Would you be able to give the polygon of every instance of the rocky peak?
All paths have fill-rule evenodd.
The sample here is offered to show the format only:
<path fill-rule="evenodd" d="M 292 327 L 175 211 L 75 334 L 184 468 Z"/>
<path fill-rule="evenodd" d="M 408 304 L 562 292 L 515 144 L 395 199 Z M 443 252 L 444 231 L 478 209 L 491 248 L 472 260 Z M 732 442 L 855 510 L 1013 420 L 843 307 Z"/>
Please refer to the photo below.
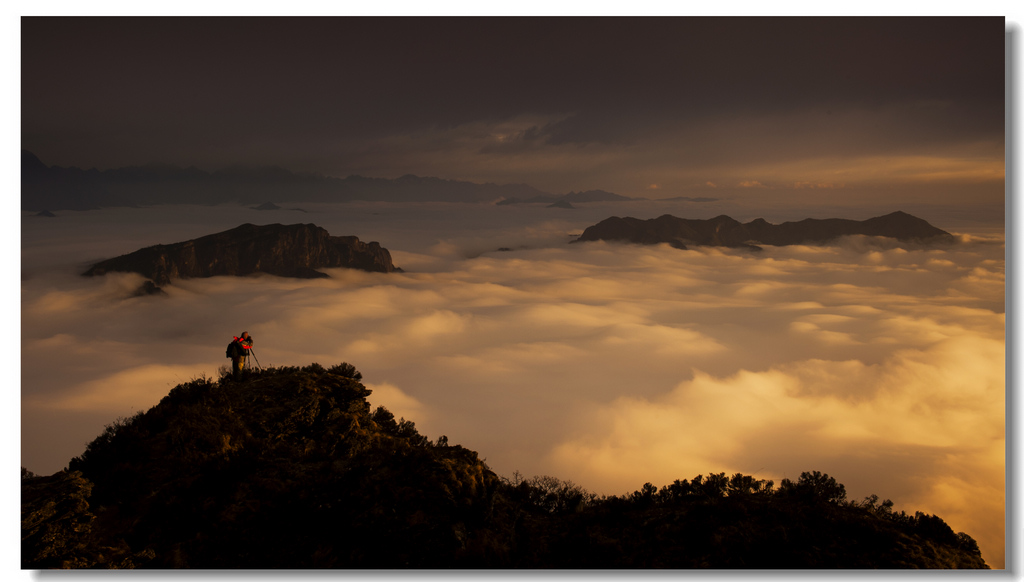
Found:
<path fill-rule="evenodd" d="M 952 235 L 931 225 L 926 221 L 903 212 L 899 211 L 890 214 L 862 221 L 835 218 L 827 219 L 807 219 L 775 225 L 759 218 L 743 225 L 725 214 L 707 220 L 679 218 L 669 215 L 647 220 L 612 217 L 586 229 L 577 241 L 618 240 L 642 244 L 668 243 L 679 248 L 695 245 L 756 248 L 751 243 L 774 245 L 809 244 L 825 244 L 841 236 L 856 235 L 891 237 L 902 241 L 937 242 L 953 242 Z"/>
<path fill-rule="evenodd" d="M 164 285 L 177 278 L 197 278 L 217 276 L 235 276 L 262 273 L 286 277 L 309 278 L 328 277 L 316 269 L 344 267 L 376 272 L 390 272 L 398 270 L 392 263 L 390 253 L 376 242 L 364 243 L 354 236 L 332 236 L 324 229 L 313 224 L 263 225 L 244 224 L 233 229 L 187 241 L 143 248 L 129 254 L 96 263 L 85 272 L 84 276 L 96 276 L 111 272 L 134 272 L 142 274 L 157 285 Z"/>

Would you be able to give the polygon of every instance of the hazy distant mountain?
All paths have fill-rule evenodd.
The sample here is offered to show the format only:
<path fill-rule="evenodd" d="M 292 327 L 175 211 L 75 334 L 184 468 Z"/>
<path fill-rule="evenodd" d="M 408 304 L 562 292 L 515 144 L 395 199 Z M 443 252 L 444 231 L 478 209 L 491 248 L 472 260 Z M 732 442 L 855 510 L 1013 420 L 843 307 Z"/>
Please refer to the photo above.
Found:
<path fill-rule="evenodd" d="M 76 168 L 49 167 L 44 164 L 32 153 L 22 150 L 22 210 L 28 211 L 57 210 L 83 210 L 94 209 L 106 206 L 132 206 L 131 201 L 119 197 L 105 186 L 100 172 L 94 169 L 86 171 Z"/>
<path fill-rule="evenodd" d="M 577 241 L 614 240 L 645 244 L 668 243 L 683 250 L 689 245 L 759 248 L 755 245 L 821 244 L 845 235 L 863 235 L 889 237 L 905 241 L 951 242 L 954 238 L 947 232 L 934 227 L 925 221 L 904 212 L 898 211 L 887 215 L 862 221 L 835 218 L 831 219 L 810 219 L 774 225 L 760 218 L 744 224 L 724 215 L 709 219 L 686 219 L 665 215 L 655 219 L 643 220 L 630 217 L 612 217 L 585 229 Z"/>
<path fill-rule="evenodd" d="M 655 200 L 661 202 L 672 201 L 700 202 L 709 202 L 718 201 L 718 198 L 708 197 L 698 197 L 676 196 L 677 197 L 663 198 L 657 199 Z"/>
<path fill-rule="evenodd" d="M 720 473 L 675 481 L 660 488 L 648 483 L 635 492 L 602 498 L 573 483 L 548 476 L 503 478 L 495 474 L 476 452 L 440 437 L 434 442 L 417 432 L 415 424 L 380 407 L 371 411 L 361 374 L 344 362 L 328 369 L 319 365 L 251 371 L 238 380 L 201 378 L 176 386 L 153 408 L 113 422 L 59 473 L 40 477 L 23 468 L 21 484 L 21 568 L 243 569 L 414 569 L 455 568 L 478 569 L 637 569 L 670 568 L 771 569 L 987 568 L 974 538 L 955 532 L 938 516 L 894 511 L 891 500 L 847 501 L 845 486 L 817 470 L 777 484 L 745 475 Z"/>
<path fill-rule="evenodd" d="M 120 168 L 101 171 L 47 166 L 32 153 L 22 149 L 22 210 L 28 211 L 73 209 L 82 210 L 116 206 L 143 206 L 163 204 L 217 204 L 231 202 L 243 203 L 271 199 L 280 201 L 339 202 L 356 200 L 405 201 L 488 202 L 502 199 L 551 195 L 529 185 L 478 183 L 408 175 L 396 179 L 370 178 L 356 175 L 341 179 L 313 174 L 293 172 L 276 166 L 235 167 L 209 172 L 192 167 L 186 168 L 157 164 Z"/>
<path fill-rule="evenodd" d="M 142 274 L 156 285 L 164 285 L 177 278 L 197 278 L 227 275 L 233 276 L 262 273 L 286 277 L 313 278 L 328 276 L 316 270 L 323 268 L 347 267 L 377 272 L 395 272 L 389 251 L 375 242 L 365 243 L 353 236 L 332 236 L 324 229 L 313 224 L 271 225 L 260 226 L 245 224 L 233 229 L 183 242 L 147 247 L 125 255 L 96 263 L 82 275 L 97 276 L 112 272 L 134 272 Z"/>
<path fill-rule="evenodd" d="M 578 192 L 572 191 L 561 198 L 571 203 L 579 203 L 603 201 L 627 201 L 636 199 L 601 190 L 591 190 Z"/>
<path fill-rule="evenodd" d="M 524 199 L 515 196 L 502 199 L 496 202 L 496 205 L 535 204 L 552 204 L 560 200 L 561 196 L 550 194 L 544 194 Z"/>
<path fill-rule="evenodd" d="M 547 204 L 552 206 L 562 203 L 579 203 L 603 201 L 626 201 L 635 199 L 600 190 L 592 190 L 583 192 L 572 192 L 561 196 L 546 194 L 523 199 L 517 197 L 507 198 L 496 203 L 499 205 L 524 204 Z M 564 206 L 554 206 L 557 207 L 566 207 Z"/>

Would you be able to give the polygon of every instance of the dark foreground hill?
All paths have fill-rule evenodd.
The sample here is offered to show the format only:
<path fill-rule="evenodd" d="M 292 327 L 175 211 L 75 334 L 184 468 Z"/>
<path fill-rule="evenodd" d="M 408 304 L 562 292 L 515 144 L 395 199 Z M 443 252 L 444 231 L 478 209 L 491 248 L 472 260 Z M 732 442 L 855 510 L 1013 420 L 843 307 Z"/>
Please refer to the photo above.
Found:
<path fill-rule="evenodd" d="M 353 236 L 332 236 L 324 229 L 313 224 L 263 225 L 243 224 L 237 228 L 179 243 L 152 246 L 94 264 L 84 275 L 95 276 L 113 272 L 134 272 L 142 274 L 158 286 L 167 284 L 173 279 L 264 273 L 286 277 L 311 278 L 328 277 L 316 269 L 346 267 L 375 272 L 392 272 L 397 270 L 388 251 L 376 242 L 365 243 Z"/>
<path fill-rule="evenodd" d="M 678 218 L 667 214 L 655 219 L 642 220 L 630 217 L 611 217 L 586 229 L 577 241 L 613 240 L 644 244 L 667 243 L 684 250 L 689 245 L 760 248 L 756 245 L 770 245 L 823 244 L 843 236 L 858 235 L 889 237 L 904 241 L 935 242 L 953 242 L 952 235 L 931 225 L 924 220 L 898 210 L 890 214 L 861 221 L 835 218 L 827 219 L 807 219 L 775 225 L 760 218 L 747 223 L 741 223 L 725 215 L 706 220 Z"/>
<path fill-rule="evenodd" d="M 22 471 L 22 568 L 246 568 L 986 568 L 976 544 L 968 535 L 955 533 L 936 515 L 893 513 L 891 501 L 847 502 L 844 487 L 826 474 L 805 472 L 797 482 L 783 480 L 780 486 L 742 474 L 700 476 L 658 488 L 650 484 L 631 494 L 601 498 L 572 483 L 551 477 L 499 478 L 473 451 L 440 438 L 432 442 L 382 407 L 372 411 L 359 373 L 347 363 L 327 369 L 315 364 L 302 368 L 266 369 L 237 381 L 198 379 L 175 387 L 155 408 L 109 425 L 66 470 L 44 478 Z"/>

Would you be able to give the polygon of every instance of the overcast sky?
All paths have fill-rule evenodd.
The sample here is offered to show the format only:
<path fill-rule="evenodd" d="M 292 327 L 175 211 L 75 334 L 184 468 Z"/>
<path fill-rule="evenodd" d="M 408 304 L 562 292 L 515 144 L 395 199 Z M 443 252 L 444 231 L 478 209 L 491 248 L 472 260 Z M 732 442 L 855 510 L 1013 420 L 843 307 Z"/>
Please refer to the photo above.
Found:
<path fill-rule="evenodd" d="M 50 165 L 108 168 L 156 162 L 212 169 L 232 164 L 269 164 L 341 177 L 353 174 L 394 178 L 408 173 L 481 182 L 524 182 L 555 193 L 598 188 L 632 196 L 665 197 L 703 191 L 745 189 L 757 196 L 782 196 L 796 189 L 903 192 L 932 197 L 1002 196 L 1004 141 L 1004 18 L 433 18 L 25 18 L 22 22 L 22 145 Z"/>

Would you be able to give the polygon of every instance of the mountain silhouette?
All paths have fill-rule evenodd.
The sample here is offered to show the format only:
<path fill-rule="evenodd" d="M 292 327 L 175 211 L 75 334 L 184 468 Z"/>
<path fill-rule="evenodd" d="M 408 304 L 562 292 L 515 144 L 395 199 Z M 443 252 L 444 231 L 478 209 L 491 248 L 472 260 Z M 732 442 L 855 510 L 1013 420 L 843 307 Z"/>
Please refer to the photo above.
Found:
<path fill-rule="evenodd" d="M 546 204 L 551 207 L 562 208 L 571 207 L 572 203 L 619 201 L 627 201 L 635 199 L 600 190 L 591 190 L 578 192 L 573 191 L 561 196 L 549 194 L 544 194 L 525 199 L 514 197 L 506 198 L 497 202 L 498 205 L 527 204 Z"/>
<path fill-rule="evenodd" d="M 373 178 L 356 175 L 340 178 L 291 171 L 277 166 L 235 166 L 211 172 L 192 167 L 184 168 L 163 164 L 152 164 L 102 170 L 48 166 L 28 150 L 22 150 L 21 206 L 23 211 L 88 210 L 106 207 L 172 204 L 195 204 L 250 203 L 255 200 L 275 199 L 280 202 L 344 202 L 360 200 L 397 202 L 430 201 L 479 203 L 518 197 L 528 198 L 550 195 L 527 184 L 506 184 L 502 185 L 406 175 L 396 179 Z"/>
<path fill-rule="evenodd" d="M 548 476 L 506 478 L 494 474 L 476 452 L 440 437 L 434 442 L 417 432 L 414 423 L 367 402 L 368 391 L 354 367 L 344 362 L 328 369 L 318 365 L 249 371 L 238 380 L 199 378 L 175 387 L 153 408 L 113 422 L 59 473 L 40 477 L 22 468 L 22 568 L 168 568 L 237 569 L 377 568 L 398 569 L 453 568 L 787 568 L 987 568 L 975 541 L 966 533 L 956 533 L 938 516 L 892 511 L 893 502 L 872 496 L 861 502 L 846 501 L 845 486 L 816 470 L 779 484 L 743 475 L 708 474 L 658 487 L 648 484 L 626 495 L 600 497 L 573 483 Z"/>
<path fill-rule="evenodd" d="M 904 241 L 935 242 L 951 242 L 955 239 L 950 233 L 934 227 L 924 220 L 898 210 L 890 214 L 861 221 L 837 218 L 825 219 L 807 219 L 775 225 L 760 218 L 744 224 L 724 215 L 705 220 L 678 218 L 667 214 L 654 219 L 644 220 L 628 217 L 611 217 L 585 229 L 576 242 L 603 240 L 623 241 L 648 245 L 666 243 L 683 250 L 689 245 L 757 248 L 762 245 L 824 244 L 842 236 L 857 235 L 888 237 Z"/>
<path fill-rule="evenodd" d="M 627 197 L 602 190 L 588 190 L 590 191 L 570 192 L 561 198 L 571 203 L 599 202 L 600 201 L 624 201 L 633 200 L 634 198 Z"/>
<path fill-rule="evenodd" d="M 390 253 L 377 242 L 364 243 L 354 236 L 332 236 L 324 229 L 313 224 L 263 225 L 245 224 L 230 230 L 179 243 L 150 246 L 125 255 L 96 263 L 85 272 L 83 276 L 97 276 L 112 272 L 131 272 L 140 273 L 158 286 L 168 284 L 172 279 L 246 275 L 256 273 L 265 273 L 284 277 L 313 278 L 328 277 L 316 269 L 344 267 L 376 272 L 392 272 L 398 270 L 392 263 Z"/>
<path fill-rule="evenodd" d="M 78 168 L 48 167 L 31 152 L 22 149 L 21 164 L 21 177 L 22 211 L 87 210 L 113 206 L 134 206 L 133 202 L 127 198 L 122 198 L 105 186 L 101 173 L 95 169 L 84 171 Z"/>

